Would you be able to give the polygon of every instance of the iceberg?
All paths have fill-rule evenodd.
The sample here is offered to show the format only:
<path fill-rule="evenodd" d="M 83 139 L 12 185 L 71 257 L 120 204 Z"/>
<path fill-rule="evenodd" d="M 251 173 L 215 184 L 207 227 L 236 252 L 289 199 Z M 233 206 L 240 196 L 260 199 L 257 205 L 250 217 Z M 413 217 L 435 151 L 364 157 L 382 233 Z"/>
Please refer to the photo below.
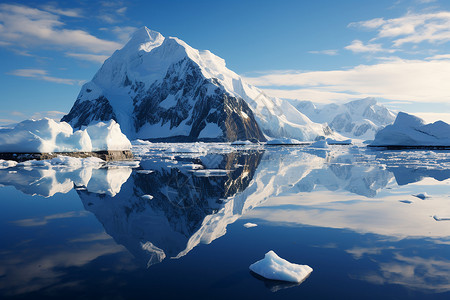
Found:
<path fill-rule="evenodd" d="M 86 127 L 86 131 L 91 139 L 92 147 L 92 151 L 117 150 L 131 150 L 131 143 L 125 135 L 121 132 L 120 125 L 113 120 L 108 121 L 110 122 L 99 122 L 91 126 Z"/>
<path fill-rule="evenodd" d="M 314 270 L 307 265 L 300 265 L 291 263 L 279 257 L 275 252 L 271 250 L 265 254 L 265 258 L 254 263 L 249 267 L 251 271 L 265 278 L 273 280 L 277 280 L 291 282 L 295 282 L 299 283 L 304 281 L 310 274 Z"/>
<path fill-rule="evenodd" d="M 113 119 L 106 123 L 102 122 L 89 126 L 82 130 L 78 130 L 74 132 L 72 127 L 67 122 L 60 122 L 47 118 L 36 120 L 26 120 L 17 124 L 12 128 L 0 129 L 0 152 L 7 153 L 42 153 L 65 152 L 86 152 L 112 150 L 131 150 L 131 143 L 121 131 L 119 125 Z"/>
<path fill-rule="evenodd" d="M 395 121 L 392 125 L 388 125 L 377 133 L 374 140 L 369 146 L 395 146 L 418 147 L 436 146 L 441 147 L 450 147 L 450 125 L 442 121 L 438 121 L 430 124 L 425 124 L 423 120 L 415 116 L 403 112 L 399 112 Z"/>

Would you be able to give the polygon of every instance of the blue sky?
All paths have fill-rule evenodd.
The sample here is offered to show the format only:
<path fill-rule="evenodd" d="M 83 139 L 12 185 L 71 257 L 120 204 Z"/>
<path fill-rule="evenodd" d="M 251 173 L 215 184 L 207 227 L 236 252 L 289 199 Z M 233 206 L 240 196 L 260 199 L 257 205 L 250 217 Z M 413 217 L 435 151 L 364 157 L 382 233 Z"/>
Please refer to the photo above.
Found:
<path fill-rule="evenodd" d="M 305 99 L 323 103 L 340 102 L 372 96 L 390 108 L 416 113 L 430 121 L 438 119 L 450 120 L 450 1 L 434 0 L 363 1 L 357 0 L 277 1 L 87 1 L 23 1 L 17 2 L 1 1 L 0 6 L 0 125 L 16 122 L 30 117 L 37 118 L 45 116 L 58 118 L 69 111 L 83 82 L 90 80 L 101 65 L 102 61 L 123 45 L 134 30 L 144 25 L 165 35 L 178 37 L 197 49 L 207 49 L 226 60 L 228 67 L 271 95 L 286 98 Z"/>

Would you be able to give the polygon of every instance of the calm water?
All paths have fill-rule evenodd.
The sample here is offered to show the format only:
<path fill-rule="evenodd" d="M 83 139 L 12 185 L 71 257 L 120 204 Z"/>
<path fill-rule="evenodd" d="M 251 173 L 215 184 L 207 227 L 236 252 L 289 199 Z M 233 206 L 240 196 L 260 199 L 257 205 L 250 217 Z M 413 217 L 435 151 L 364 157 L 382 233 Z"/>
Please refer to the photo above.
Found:
<path fill-rule="evenodd" d="M 334 146 L 329 150 L 312 149 L 307 147 L 276 147 L 232 148 L 219 145 L 211 146 L 203 153 L 174 153 L 165 145 L 141 145 L 134 149 L 140 158 L 139 165 L 114 163 L 104 166 L 27 165 L 0 170 L 0 298 L 5 299 L 69 298 L 128 299 L 146 298 L 227 299 L 450 299 L 450 153 L 434 151 L 373 151 L 358 147 Z M 315 271 L 300 285 L 264 280 L 250 273 L 249 265 L 262 258 L 270 249 L 291 262 L 310 265 Z M 422 200 L 412 195 L 425 192 L 431 197 Z M 256 223 L 258 227 L 244 228 L 246 222 Z"/>

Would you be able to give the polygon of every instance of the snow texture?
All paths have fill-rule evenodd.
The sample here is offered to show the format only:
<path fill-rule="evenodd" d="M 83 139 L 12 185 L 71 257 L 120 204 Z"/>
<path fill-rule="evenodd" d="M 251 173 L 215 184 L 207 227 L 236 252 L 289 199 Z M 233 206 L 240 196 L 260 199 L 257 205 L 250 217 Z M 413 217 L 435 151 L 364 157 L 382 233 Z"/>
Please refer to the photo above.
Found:
<path fill-rule="evenodd" d="M 387 126 L 376 134 L 375 139 L 371 145 L 374 146 L 450 146 L 450 125 L 442 121 L 439 121 L 425 125 L 423 120 L 415 116 L 403 112 L 399 112 L 395 121 L 394 124 Z"/>
<path fill-rule="evenodd" d="M 250 270 L 263 277 L 268 279 L 299 283 L 305 280 L 309 276 L 313 269 L 307 265 L 300 265 L 291 263 L 279 257 L 275 252 L 271 250 L 265 254 L 265 258 L 249 266 Z"/>
<path fill-rule="evenodd" d="M 73 131 L 72 127 L 66 122 L 58 122 L 48 118 L 37 120 L 26 120 L 18 124 L 12 128 L 0 130 L 0 152 L 35 153 L 70 152 L 86 152 L 108 150 L 127 150 L 131 149 L 131 144 L 124 134 L 121 133 L 120 126 L 113 120 L 107 123 L 100 123 L 90 126 L 83 130 Z"/>

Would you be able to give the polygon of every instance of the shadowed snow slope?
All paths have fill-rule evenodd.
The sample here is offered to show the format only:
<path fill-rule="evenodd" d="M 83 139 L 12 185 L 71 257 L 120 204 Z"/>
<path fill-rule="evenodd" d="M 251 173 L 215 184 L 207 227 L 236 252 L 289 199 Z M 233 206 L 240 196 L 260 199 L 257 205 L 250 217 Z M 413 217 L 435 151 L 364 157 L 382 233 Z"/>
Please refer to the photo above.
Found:
<path fill-rule="evenodd" d="M 194 49 L 178 38 L 164 37 L 159 33 L 142 26 L 121 50 L 116 51 L 103 65 L 91 81 L 83 86 L 75 103 L 68 115 L 62 118 L 76 128 L 88 125 L 93 122 L 114 119 L 119 123 L 127 137 L 153 140 L 190 141 L 202 140 L 229 141 L 253 139 L 264 141 L 266 136 L 295 138 L 301 140 L 313 140 L 320 136 L 334 135 L 328 126 L 313 122 L 288 102 L 280 99 L 268 97 L 258 89 L 245 83 L 237 74 L 226 68 L 225 61 L 206 50 L 202 51 Z"/>
<path fill-rule="evenodd" d="M 394 124 L 388 126 L 376 134 L 375 139 L 371 145 L 374 146 L 450 146 L 450 125 L 442 121 L 438 121 L 434 123 L 424 124 L 423 120 L 415 116 L 400 111 L 394 123 Z"/>

